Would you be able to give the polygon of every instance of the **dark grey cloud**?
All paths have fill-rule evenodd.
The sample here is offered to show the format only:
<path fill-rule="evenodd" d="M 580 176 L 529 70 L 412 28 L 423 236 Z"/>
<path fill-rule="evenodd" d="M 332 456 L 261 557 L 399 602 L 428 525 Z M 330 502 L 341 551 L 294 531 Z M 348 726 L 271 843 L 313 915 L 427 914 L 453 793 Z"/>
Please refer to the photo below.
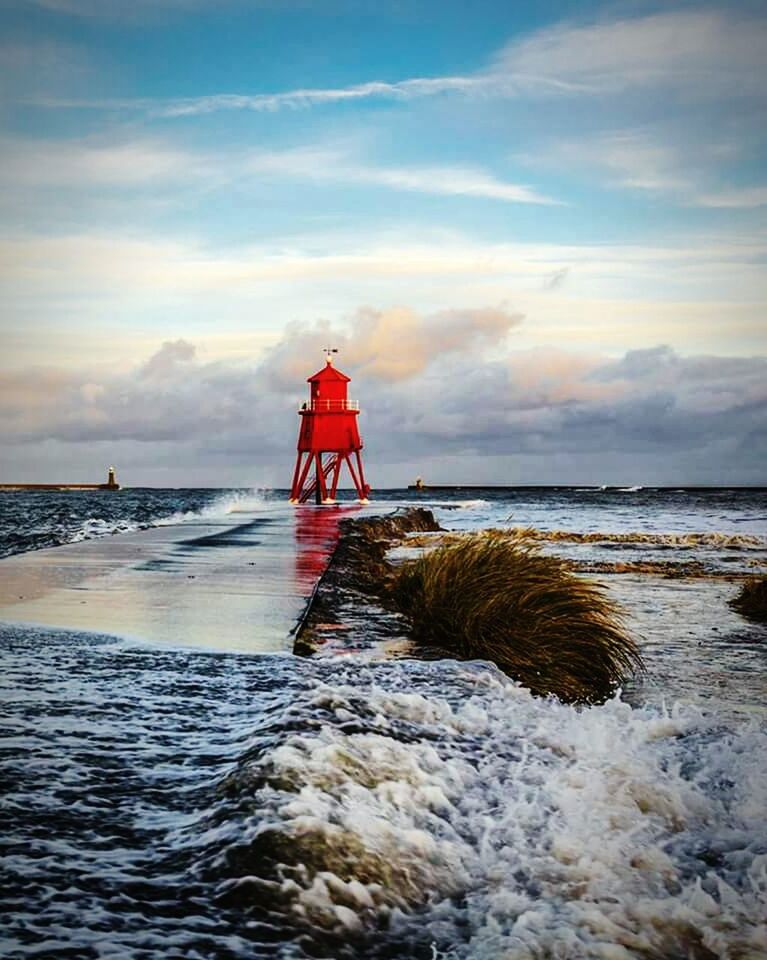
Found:
<path fill-rule="evenodd" d="M 386 475 L 387 465 L 406 464 L 407 477 L 425 463 L 447 457 L 466 464 L 464 474 L 469 479 L 481 459 L 533 458 L 541 482 L 581 481 L 581 477 L 561 477 L 562 457 L 573 459 L 599 477 L 601 463 L 642 461 L 644 473 L 639 482 L 692 482 L 704 478 L 688 473 L 705 469 L 707 482 L 716 482 L 718 468 L 726 482 L 753 482 L 764 466 L 767 401 L 767 357 L 682 356 L 665 346 L 630 352 L 619 359 L 579 355 L 551 349 L 513 351 L 513 331 L 522 318 L 502 308 L 453 310 L 424 317 L 404 307 L 397 311 L 360 310 L 343 328 L 327 323 L 288 327 L 281 341 L 256 364 L 200 361 L 191 342 L 169 341 L 130 374 L 102 379 L 46 368 L 0 379 L 0 416 L 4 446 L 20 464 L 33 445 L 43 443 L 92 452 L 94 471 L 107 450 L 123 463 L 126 450 L 134 462 L 164 464 L 164 474 L 180 484 L 205 466 L 227 483 L 227 472 L 242 463 L 286 477 L 295 445 L 298 406 L 306 395 L 305 378 L 323 364 L 322 346 L 339 346 L 338 365 L 352 377 L 351 393 L 364 407 L 361 423 L 368 458 Z M 12 463 L 4 462 L 3 479 L 20 479 Z"/>

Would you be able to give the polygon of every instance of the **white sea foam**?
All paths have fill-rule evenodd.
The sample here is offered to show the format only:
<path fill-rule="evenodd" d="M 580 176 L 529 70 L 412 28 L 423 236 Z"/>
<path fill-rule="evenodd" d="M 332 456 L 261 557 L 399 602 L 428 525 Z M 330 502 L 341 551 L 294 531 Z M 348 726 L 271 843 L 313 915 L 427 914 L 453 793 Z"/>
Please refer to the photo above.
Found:
<path fill-rule="evenodd" d="M 317 729 L 291 735 L 258 764 L 267 763 L 283 790 L 266 789 L 257 800 L 262 815 L 295 842 L 297 852 L 310 846 L 316 860 L 286 882 L 296 920 L 341 933 L 387 922 L 393 934 L 407 938 L 417 906 L 417 931 L 427 929 L 439 956 L 475 960 L 521 958 L 756 957 L 767 953 L 767 847 L 765 836 L 767 734 L 755 728 L 716 732 L 690 708 L 633 709 L 619 699 L 586 710 L 538 699 L 493 671 L 464 665 L 460 670 L 474 672 L 475 691 L 453 707 L 441 696 L 391 692 L 375 684 L 361 668 L 353 685 L 320 685 L 305 706 L 334 718 Z M 343 732 L 359 726 L 361 711 L 373 720 L 363 732 Z M 326 869 L 317 869 L 316 850 L 325 850 Z"/>
<path fill-rule="evenodd" d="M 142 525 L 138 522 L 124 519 L 112 520 L 107 520 L 99 518 L 88 518 L 82 522 L 80 529 L 74 531 L 68 539 L 72 542 L 77 542 L 141 529 Z"/>
<path fill-rule="evenodd" d="M 275 501 L 269 501 L 265 495 L 266 491 L 253 489 L 224 493 L 199 510 L 178 511 L 170 515 L 152 521 L 152 526 L 168 526 L 192 521 L 225 519 L 233 514 L 242 513 L 251 513 L 263 510 L 268 505 L 275 505 Z"/>
<path fill-rule="evenodd" d="M 137 520 L 121 518 L 107 519 L 91 517 L 82 520 L 78 528 L 67 532 L 64 536 L 65 542 L 77 542 L 155 527 L 173 526 L 186 523 L 209 520 L 213 521 L 226 519 L 238 513 L 249 514 L 262 511 L 268 507 L 278 507 L 280 502 L 267 499 L 266 491 L 253 489 L 224 493 L 200 509 L 175 511 L 169 514 L 144 520 Z"/>

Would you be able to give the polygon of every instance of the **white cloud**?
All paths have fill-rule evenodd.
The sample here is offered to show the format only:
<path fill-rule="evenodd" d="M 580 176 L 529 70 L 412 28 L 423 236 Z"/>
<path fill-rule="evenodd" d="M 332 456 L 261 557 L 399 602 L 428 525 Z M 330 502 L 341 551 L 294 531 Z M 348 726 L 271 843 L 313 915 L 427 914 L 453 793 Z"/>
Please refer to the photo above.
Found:
<path fill-rule="evenodd" d="M 499 200 L 507 202 L 552 205 L 561 202 L 545 196 L 527 186 L 502 181 L 476 168 L 464 167 L 443 167 L 435 166 L 416 168 L 399 167 L 385 168 L 347 168 L 350 178 L 359 182 L 379 184 L 397 189 L 428 193 L 458 196 L 472 196 Z"/>
<path fill-rule="evenodd" d="M 299 109 L 326 104 L 373 99 L 409 100 L 448 93 L 470 93 L 488 84 L 483 78 L 467 76 L 444 76 L 431 78 L 413 78 L 393 83 L 377 81 L 371 81 L 339 88 L 300 88 L 279 93 L 247 95 L 222 94 L 192 98 L 184 98 L 158 104 L 152 109 L 153 115 L 160 117 L 181 117 L 227 110 L 247 110 L 259 112 L 273 112 L 283 109 Z"/>
<path fill-rule="evenodd" d="M 185 117 L 229 110 L 270 112 L 348 102 L 382 99 L 407 101 L 441 95 L 452 95 L 508 98 L 620 94 L 632 89 L 666 88 L 692 99 L 735 95 L 765 97 L 762 72 L 767 53 L 767 19 L 709 10 L 682 10 L 582 25 L 567 23 L 538 31 L 524 40 L 513 40 L 502 49 L 488 68 L 471 74 L 408 78 L 395 82 L 371 80 L 342 87 L 319 88 L 302 87 L 280 92 L 248 94 L 221 93 L 188 98 L 160 99 L 121 99 L 49 98 L 39 101 L 52 107 L 141 110 L 164 118 Z M 83 9 L 99 6 L 86 0 L 46 0 Z"/>
<path fill-rule="evenodd" d="M 441 195 L 479 197 L 507 202 L 551 205 L 559 202 L 539 193 L 530 187 L 501 180 L 478 168 L 445 166 L 381 166 L 357 161 L 342 152 L 320 148 L 309 147 L 282 151 L 265 151 L 252 154 L 246 162 L 246 167 L 251 173 L 331 182 L 364 184 L 414 192 Z"/>
<path fill-rule="evenodd" d="M 652 247 L 635 244 L 572 245 L 537 243 L 476 243 L 460 236 L 439 242 L 394 236 L 379 239 L 350 235 L 345 238 L 306 238 L 287 244 L 245 246 L 225 251 L 213 251 L 186 241 L 93 233 L 54 237 L 20 236 L 0 241 L 0 278 L 7 283 L 52 291 L 58 282 L 66 289 L 78 285 L 95 293 L 109 289 L 129 293 L 137 289 L 152 290 L 183 287 L 192 292 L 207 288 L 222 293 L 235 282 L 374 275 L 393 276 L 444 276 L 457 273 L 479 276 L 500 276 L 529 281 L 535 288 L 554 271 L 569 266 L 574 277 L 661 277 L 666 270 L 703 269 L 710 272 L 767 256 L 767 239 L 728 245 L 727 240 Z M 315 254 L 310 248 L 333 251 Z"/>
<path fill-rule="evenodd" d="M 710 131 L 686 131 L 686 138 L 676 128 L 657 126 L 654 130 L 642 129 L 615 131 L 596 136 L 565 140 L 559 139 L 544 144 L 534 153 L 516 153 L 516 161 L 539 169 L 543 166 L 561 171 L 575 171 L 608 186 L 663 194 L 668 201 L 684 206 L 715 208 L 748 209 L 767 205 L 767 186 L 729 188 L 714 187 L 715 182 L 726 177 L 723 166 L 739 153 L 736 144 L 713 139 Z"/>
<path fill-rule="evenodd" d="M 700 194 L 695 199 L 696 205 L 704 207 L 745 209 L 763 206 L 767 205 L 767 187 L 745 187 Z"/>
<path fill-rule="evenodd" d="M 689 277 L 693 284 L 699 284 L 701 271 L 724 292 L 724 283 L 731 274 L 740 283 L 744 271 L 752 267 L 763 275 L 761 263 L 767 256 L 767 237 L 717 238 L 708 241 L 685 238 L 667 245 L 615 244 L 497 243 L 477 242 L 461 235 L 420 237 L 415 232 L 404 238 L 400 231 L 369 237 L 363 231 L 343 235 L 314 235 L 223 250 L 210 249 L 186 240 L 154 237 L 128 237 L 112 233 L 88 233 L 53 236 L 21 235 L 0 240 L 0 280 L 11 289 L 45 292 L 54 297 L 75 289 L 96 296 L 107 291 L 126 297 L 141 291 L 177 290 L 193 294 L 207 289 L 217 295 L 242 290 L 246 283 L 289 282 L 321 278 L 416 277 L 448 278 L 455 275 L 506 279 L 518 289 L 537 290 L 555 272 L 569 267 L 569 283 L 580 285 L 581 295 L 612 279 L 625 285 L 633 278 L 643 284 L 652 281 L 654 294 L 665 280 Z"/>
<path fill-rule="evenodd" d="M 161 141 L 141 138 L 122 142 L 101 142 L 89 140 L 40 140 L 13 138 L 4 138 L 0 143 L 0 148 L 3 158 L 0 180 L 11 188 L 50 186 L 90 187 L 97 185 L 117 186 L 174 181 L 192 176 L 208 175 L 210 171 L 203 157 L 174 147 Z"/>
<path fill-rule="evenodd" d="M 548 79 L 578 86 L 591 93 L 616 93 L 632 88 L 669 87 L 693 98 L 726 93 L 764 95 L 763 68 L 767 55 L 767 19 L 710 10 L 674 10 L 645 16 L 583 25 L 565 24 L 543 30 L 522 41 L 512 41 L 496 58 L 494 73 L 523 73 L 540 80 Z"/>
<path fill-rule="evenodd" d="M 662 143 L 643 131 L 626 131 L 605 135 L 590 141 L 587 139 L 555 146 L 554 150 L 566 165 L 576 161 L 582 166 L 592 169 L 597 168 L 603 169 L 617 186 L 644 190 L 683 191 L 689 189 L 691 172 L 690 165 L 677 148 L 667 143 Z"/>
<path fill-rule="evenodd" d="M 370 81 L 339 88 L 299 88 L 278 93 L 238 94 L 224 93 L 173 99 L 125 98 L 96 99 L 47 97 L 36 100 L 40 105 L 55 108 L 130 110 L 144 111 L 156 118 L 190 117 L 224 111 L 240 110 L 270 113 L 285 109 L 294 110 L 329 104 L 380 99 L 400 100 L 404 101 L 450 93 L 464 94 L 496 87 L 499 80 L 478 76 L 445 76 L 430 78 L 412 78 L 397 82 Z"/>
<path fill-rule="evenodd" d="M 378 235 L 360 231 L 276 238 L 272 243 L 211 249 L 180 238 L 128 237 L 117 234 L 77 234 L 54 237 L 17 236 L 0 242 L 0 295 L 5 303 L 0 328 L 5 349 L 0 365 L 9 368 L 53 358 L 74 367 L 81 351 L 103 368 L 143 352 L 153 335 L 161 339 L 192 338 L 208 358 L 235 357 L 246 361 L 276 339 L 287 322 L 347 314 L 349 303 L 410 303 L 417 312 L 429 315 L 459 303 L 511 303 L 529 319 L 514 335 L 521 345 L 570 345 L 579 351 L 598 345 L 612 354 L 662 340 L 681 350 L 707 350 L 728 354 L 767 351 L 764 315 L 767 237 L 742 237 L 738 244 L 725 234 L 705 242 L 682 238 L 668 246 L 481 243 L 464 236 L 420 232 L 415 228 Z M 567 268 L 566 285 L 546 289 L 552 275 Z"/>
<path fill-rule="evenodd" d="M 182 185 L 196 182 L 207 187 L 259 175 L 277 179 L 299 179 L 310 182 L 352 183 L 412 192 L 450 196 L 478 197 L 506 202 L 549 205 L 559 203 L 528 186 L 504 181 L 481 169 L 471 167 L 433 166 L 380 166 L 355 159 L 340 151 L 311 146 L 286 150 L 251 152 L 205 152 L 179 148 L 158 139 L 140 139 L 118 142 L 87 140 L 41 140 L 5 138 L 0 144 L 3 161 L 0 180 L 12 191 L 27 187 L 51 187 L 62 186 L 84 189 L 100 186 Z"/>

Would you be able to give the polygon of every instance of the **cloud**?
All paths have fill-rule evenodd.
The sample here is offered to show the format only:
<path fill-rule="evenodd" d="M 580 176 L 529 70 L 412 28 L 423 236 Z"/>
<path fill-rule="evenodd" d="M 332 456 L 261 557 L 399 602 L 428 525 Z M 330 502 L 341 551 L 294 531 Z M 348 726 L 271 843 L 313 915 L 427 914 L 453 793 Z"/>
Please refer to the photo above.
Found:
<path fill-rule="evenodd" d="M 342 87 L 315 88 L 303 87 L 281 92 L 248 94 L 221 93 L 189 98 L 100 100 L 53 98 L 38 101 L 52 107 L 141 110 L 159 118 L 178 118 L 235 110 L 270 112 L 369 100 L 407 101 L 445 95 L 505 98 L 601 96 L 664 87 L 691 99 L 737 95 L 764 98 L 761 70 L 767 54 L 767 19 L 709 10 L 678 10 L 616 20 L 603 19 L 589 24 L 565 23 L 538 31 L 525 39 L 509 41 L 487 68 L 471 74 L 408 78 L 395 82 L 370 80 Z M 102 7 L 92 0 L 39 0 L 84 11 Z"/>
<path fill-rule="evenodd" d="M 507 202 L 551 205 L 560 202 L 540 194 L 531 187 L 502 180 L 477 167 L 429 166 L 423 167 L 381 166 L 358 160 L 343 151 L 311 146 L 282 150 L 220 152 L 182 149 L 155 138 L 138 138 L 128 141 L 107 142 L 95 140 L 38 140 L 19 138 L 0 138 L 0 152 L 4 158 L 0 180 L 11 191 L 33 188 L 67 187 L 71 189 L 92 191 L 94 187 L 144 188 L 154 185 L 166 189 L 171 185 L 181 188 L 196 184 L 207 189 L 237 182 L 244 183 L 255 177 L 316 183 L 358 184 L 433 195 L 478 197 Z"/>
<path fill-rule="evenodd" d="M 712 135 L 707 125 L 700 129 L 688 126 L 682 130 L 676 125 L 657 124 L 651 129 L 645 128 L 615 131 L 601 135 L 580 137 L 576 140 L 558 138 L 544 144 L 534 153 L 516 154 L 517 160 L 540 171 L 542 166 L 571 174 L 575 171 L 608 187 L 662 194 L 666 200 L 682 206 L 695 207 L 751 209 L 767 205 L 767 187 L 758 186 L 726 189 L 711 185 L 727 176 L 723 168 L 738 155 L 738 145 L 732 141 L 724 141 Z"/>
<path fill-rule="evenodd" d="M 542 344 L 583 346 L 598 338 L 605 350 L 616 351 L 665 340 L 678 349 L 729 353 L 764 352 L 764 261 L 767 256 L 765 236 L 722 232 L 704 241 L 679 235 L 677 244 L 650 246 L 627 244 L 485 243 L 457 234 L 423 232 L 416 227 L 379 234 L 359 230 L 280 237 L 246 246 L 205 246 L 188 237 L 134 236 L 106 232 L 42 237 L 23 234 L 0 240 L 0 288 L 6 306 L 0 320 L 6 368 L 39 357 L 65 357 L 72 367 L 81 348 L 104 363 L 142 355 L 153 333 L 159 340 L 191 335 L 201 347 L 219 335 L 233 340 L 226 349 L 210 346 L 214 356 L 237 353 L 237 340 L 257 334 L 276 340 L 287 321 L 346 314 L 349 303 L 409 303 L 416 312 L 429 316 L 452 303 L 512 302 L 529 318 L 517 333 L 526 346 Z M 545 289 L 553 274 L 569 269 L 565 286 Z M 122 345 L 115 355 L 110 338 Z"/>
<path fill-rule="evenodd" d="M 543 289 L 551 291 L 560 289 L 565 283 L 569 274 L 569 268 L 565 267 L 554 271 L 544 276 L 543 281 Z"/>
<path fill-rule="evenodd" d="M 203 155 L 179 149 L 156 139 L 141 138 L 119 142 L 101 142 L 94 140 L 55 140 L 5 137 L 0 142 L 3 163 L 0 178 L 11 189 L 35 187 L 75 187 L 91 189 L 95 186 L 140 186 L 152 183 L 164 184 L 211 174 Z"/>
<path fill-rule="evenodd" d="M 296 408 L 306 395 L 305 378 L 322 364 L 322 346 L 339 345 L 338 365 L 352 377 L 352 396 L 362 401 L 366 454 L 380 465 L 410 462 L 414 472 L 423 462 L 449 456 L 465 463 L 468 477 L 475 458 L 522 457 L 588 457 L 594 474 L 613 457 L 641 457 L 648 474 L 638 483 L 673 474 L 673 465 L 689 455 L 706 466 L 708 476 L 751 478 L 760 467 L 747 439 L 762 430 L 767 407 L 767 357 L 683 356 L 664 346 L 628 353 L 615 361 L 596 352 L 586 356 L 556 348 L 517 350 L 507 338 L 522 318 L 502 308 L 476 308 L 425 315 L 404 307 L 389 311 L 362 308 L 343 324 L 318 323 L 309 327 L 293 326 L 259 363 L 203 362 L 189 341 L 166 342 L 149 360 L 127 373 L 102 375 L 93 370 L 63 372 L 44 367 L 0 378 L 0 421 L 5 442 L 16 449 L 45 440 L 62 445 L 104 444 L 111 450 L 143 448 L 142 462 L 176 462 L 180 482 L 186 468 L 215 461 L 225 483 L 227 464 L 246 463 L 287 477 L 295 439 Z M 543 482 L 562 482 L 553 465 Z"/>
<path fill-rule="evenodd" d="M 701 194 L 696 197 L 695 201 L 697 206 L 717 208 L 750 209 L 767 205 L 767 186 L 758 186 L 754 187 L 745 187 Z"/>
<path fill-rule="evenodd" d="M 326 323 L 310 325 L 292 324 L 266 360 L 270 382 L 276 389 L 289 389 L 300 380 L 306 354 L 320 356 L 323 347 L 331 345 L 340 349 L 342 360 L 362 378 L 383 383 L 394 383 L 411 379 L 424 372 L 436 358 L 461 353 L 474 356 L 485 347 L 501 347 L 510 331 L 521 324 L 523 317 L 503 307 L 447 310 L 424 316 L 408 307 L 397 307 L 382 311 L 367 307 L 359 310 L 351 317 L 346 329 L 334 329 Z"/>
<path fill-rule="evenodd" d="M 496 58 L 493 69 L 496 74 L 522 73 L 540 80 L 554 80 L 592 94 L 611 94 L 633 89 L 667 87 L 694 99 L 732 94 L 765 96 L 761 75 L 767 52 L 767 19 L 709 10 L 671 10 L 644 16 L 580 25 L 564 24 L 542 30 L 523 40 L 510 42 Z"/>
<path fill-rule="evenodd" d="M 467 167 L 443 167 L 436 166 L 420 168 L 393 167 L 389 168 L 340 168 L 340 179 L 351 179 L 360 182 L 383 185 L 402 190 L 454 196 L 472 196 L 517 203 L 552 205 L 562 202 L 543 195 L 529 187 L 502 181 L 478 169 Z"/>
<path fill-rule="evenodd" d="M 183 339 L 179 339 L 175 341 L 166 341 L 162 346 L 140 369 L 138 375 L 140 379 L 156 380 L 160 381 L 175 374 L 180 367 L 193 361 L 196 354 L 196 346 Z"/>
<path fill-rule="evenodd" d="M 614 185 L 648 191 L 685 191 L 689 189 L 699 161 L 691 166 L 689 159 L 681 149 L 666 142 L 661 142 L 643 129 L 611 133 L 591 139 L 585 138 L 572 142 L 558 142 L 547 153 L 548 160 L 557 159 L 562 166 L 570 168 L 576 163 L 583 169 L 593 170 L 597 169 L 606 173 Z"/>
<path fill-rule="evenodd" d="M 301 109 L 329 104 L 376 99 L 409 100 L 449 93 L 467 94 L 487 85 L 485 80 L 468 76 L 444 76 L 432 78 L 412 78 L 397 82 L 371 81 L 339 88 L 300 88 L 279 93 L 247 95 L 221 94 L 192 98 L 177 99 L 150 107 L 153 116 L 171 118 L 197 115 L 230 110 L 246 110 L 260 112 L 274 112 L 284 109 Z"/>
<path fill-rule="evenodd" d="M 502 307 L 455 309 L 424 316 L 406 307 L 385 311 L 362 308 L 340 327 L 321 322 L 308 326 L 290 325 L 278 343 L 267 351 L 262 362 L 255 367 L 240 363 L 202 362 L 197 359 L 195 345 L 184 339 L 166 342 L 146 361 L 128 373 L 113 373 L 101 378 L 95 370 L 65 371 L 38 367 L 25 374 L 10 372 L 0 380 L 0 417 L 7 416 L 7 433 L 19 437 L 45 437 L 72 442 L 130 439 L 145 442 L 184 442 L 191 437 L 212 436 L 222 430 L 265 430 L 267 444 L 277 410 L 302 394 L 309 364 L 320 366 L 325 345 L 340 346 L 344 362 L 352 372 L 383 390 L 394 384 L 413 381 L 441 358 L 459 354 L 479 358 L 486 347 L 500 348 L 508 334 L 523 318 Z"/>
<path fill-rule="evenodd" d="M 485 171 L 472 167 L 433 166 L 421 167 L 390 166 L 384 167 L 356 161 L 345 153 L 320 147 L 310 147 L 279 151 L 263 151 L 252 153 L 245 162 L 245 168 L 253 174 L 280 177 L 293 177 L 315 181 L 375 185 L 405 191 L 454 196 L 472 196 L 517 203 L 558 204 L 556 200 L 546 197 L 529 187 L 500 180 Z"/>
<path fill-rule="evenodd" d="M 52 108 L 141 111 L 157 119 L 190 117 L 229 111 L 246 111 L 272 113 L 282 110 L 299 110 L 317 106 L 379 99 L 405 101 L 451 93 L 465 94 L 496 86 L 498 81 L 478 76 L 445 76 L 430 78 L 412 78 L 396 82 L 369 81 L 344 87 L 326 88 L 301 88 L 275 93 L 241 94 L 223 93 L 183 98 L 75 98 L 43 97 L 36 100 L 38 105 Z"/>
<path fill-rule="evenodd" d="M 16 235 L 0 240 L 0 281 L 14 284 L 15 289 L 44 290 L 62 295 L 73 289 L 94 294 L 112 289 L 127 297 L 141 290 L 182 289 L 192 293 L 209 288 L 223 294 L 235 284 L 326 277 L 405 276 L 449 277 L 456 274 L 523 280 L 538 286 L 557 271 L 577 269 L 578 278 L 661 279 L 670 269 L 676 278 L 689 272 L 697 283 L 699 270 L 717 279 L 718 285 L 726 281 L 729 267 L 740 284 L 740 271 L 753 263 L 758 273 L 767 254 L 767 238 L 759 234 L 723 235 L 708 239 L 679 237 L 677 243 L 651 245 L 592 243 L 587 244 L 476 242 L 459 234 L 403 237 L 399 229 L 383 235 L 365 236 L 353 231 L 347 235 L 295 237 L 262 245 L 247 245 L 228 249 L 208 248 L 184 238 L 131 236 L 102 232 L 54 236 Z"/>

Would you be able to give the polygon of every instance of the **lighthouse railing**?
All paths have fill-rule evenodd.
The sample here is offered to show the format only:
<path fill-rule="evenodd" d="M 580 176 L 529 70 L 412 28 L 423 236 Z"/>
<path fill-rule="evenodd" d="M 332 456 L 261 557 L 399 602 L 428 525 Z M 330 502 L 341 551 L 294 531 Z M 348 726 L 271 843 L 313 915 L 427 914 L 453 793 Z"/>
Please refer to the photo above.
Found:
<path fill-rule="evenodd" d="M 315 399 L 301 405 L 299 412 L 307 411 L 316 412 L 331 412 L 360 411 L 359 401 L 350 400 L 328 399 Z"/>

